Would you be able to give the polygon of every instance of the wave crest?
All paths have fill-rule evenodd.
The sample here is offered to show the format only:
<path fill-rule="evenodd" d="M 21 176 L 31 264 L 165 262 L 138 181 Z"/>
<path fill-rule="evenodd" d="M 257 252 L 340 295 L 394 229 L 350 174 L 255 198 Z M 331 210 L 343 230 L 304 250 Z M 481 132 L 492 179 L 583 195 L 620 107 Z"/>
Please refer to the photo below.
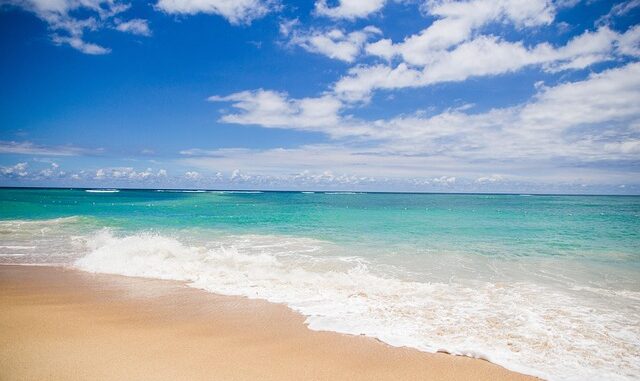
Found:
<path fill-rule="evenodd" d="M 226 236 L 214 241 L 186 243 L 175 238 L 152 233 L 143 233 L 119 237 L 106 229 L 87 240 L 91 252 L 75 262 L 75 266 L 85 271 L 184 281 L 193 287 L 228 295 L 238 295 L 286 304 L 307 317 L 306 322 L 311 329 L 372 336 L 395 346 L 408 346 L 431 352 L 440 351 L 486 359 L 514 370 L 552 379 L 589 379 L 597 377 L 623 380 L 640 373 L 640 366 L 633 355 L 639 351 L 640 329 L 634 318 L 638 311 L 628 314 L 606 309 L 597 310 L 583 305 L 569 294 L 530 283 L 499 284 L 484 282 L 472 284 L 415 282 L 391 276 L 361 257 L 328 255 L 329 243 L 303 238 L 272 236 Z M 552 362 L 549 358 L 559 358 L 563 361 Z"/>

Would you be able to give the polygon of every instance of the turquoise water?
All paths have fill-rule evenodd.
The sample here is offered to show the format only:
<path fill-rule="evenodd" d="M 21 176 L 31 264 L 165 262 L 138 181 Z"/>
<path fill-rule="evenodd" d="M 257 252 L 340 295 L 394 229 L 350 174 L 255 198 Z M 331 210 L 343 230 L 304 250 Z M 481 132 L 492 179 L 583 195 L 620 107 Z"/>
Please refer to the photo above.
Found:
<path fill-rule="evenodd" d="M 635 379 L 640 375 L 640 196 L 563 196 L 269 192 L 250 193 L 123 190 L 111 193 L 45 189 L 0 189 L 0 261 L 7 263 L 54 263 L 90 271 L 188 281 L 192 286 L 219 293 L 261 298 L 286 304 L 306 316 L 310 328 L 374 336 L 393 345 L 407 345 L 427 351 L 441 351 L 490 359 L 509 368 L 552 379 Z"/>

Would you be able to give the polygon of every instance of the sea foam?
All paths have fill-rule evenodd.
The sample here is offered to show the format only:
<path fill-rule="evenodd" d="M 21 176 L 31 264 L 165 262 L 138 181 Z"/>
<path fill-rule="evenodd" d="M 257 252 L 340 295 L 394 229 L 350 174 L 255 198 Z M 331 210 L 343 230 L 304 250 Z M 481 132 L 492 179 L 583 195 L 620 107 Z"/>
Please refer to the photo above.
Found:
<path fill-rule="evenodd" d="M 630 305 L 627 311 L 590 306 L 568 293 L 534 283 L 522 282 L 501 283 L 470 281 L 433 282 L 409 280 L 397 275 L 402 271 L 390 272 L 358 256 L 326 255 L 335 248 L 330 243 L 312 239 L 272 235 L 228 235 L 209 240 L 195 240 L 181 236 L 170 236 L 147 232 L 125 235 L 104 230 L 84 238 L 87 254 L 76 260 L 74 266 L 84 271 L 183 281 L 193 287 L 222 294 L 258 298 L 287 305 L 305 316 L 308 328 L 375 337 L 393 346 L 407 346 L 430 352 L 440 351 L 485 359 L 514 370 L 548 379 L 567 380 L 602 379 L 617 380 L 634 379 L 640 375 L 640 329 L 637 318 L 639 312 L 635 297 L 629 299 Z"/>

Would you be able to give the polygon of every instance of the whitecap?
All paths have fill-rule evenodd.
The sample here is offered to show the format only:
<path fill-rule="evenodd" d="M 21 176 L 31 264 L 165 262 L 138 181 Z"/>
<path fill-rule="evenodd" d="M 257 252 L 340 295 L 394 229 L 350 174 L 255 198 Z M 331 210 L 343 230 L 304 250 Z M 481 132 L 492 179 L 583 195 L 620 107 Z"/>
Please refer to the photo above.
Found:
<path fill-rule="evenodd" d="M 88 189 L 84 191 L 90 193 L 117 193 L 121 191 L 117 189 Z"/>

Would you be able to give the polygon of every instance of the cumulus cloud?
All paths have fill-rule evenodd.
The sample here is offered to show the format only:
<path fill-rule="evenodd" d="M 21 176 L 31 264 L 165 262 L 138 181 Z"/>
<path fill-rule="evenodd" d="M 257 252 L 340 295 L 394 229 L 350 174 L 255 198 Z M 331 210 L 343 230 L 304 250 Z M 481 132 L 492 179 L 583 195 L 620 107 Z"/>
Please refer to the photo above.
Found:
<path fill-rule="evenodd" d="M 237 169 L 236 169 L 231 173 L 230 180 L 232 182 L 244 182 L 248 181 L 252 179 L 252 176 L 242 172 L 241 170 Z"/>
<path fill-rule="evenodd" d="M 371 34 L 362 47 L 352 44 L 348 54 L 344 54 L 342 59 L 350 63 L 362 53 L 383 59 L 388 62 L 356 66 L 332 86 L 333 92 L 343 100 L 352 102 L 369 100 L 373 92 L 378 89 L 387 90 L 422 87 L 444 82 L 463 81 L 471 77 L 490 76 L 519 71 L 527 67 L 536 66 L 548 72 L 583 69 L 596 63 L 640 56 L 640 26 L 631 27 L 624 33 L 614 31 L 608 25 L 603 25 L 592 31 L 587 30 L 559 47 L 546 42 L 531 44 L 520 41 L 509 41 L 495 35 L 482 33 L 488 26 L 508 24 L 521 31 L 548 25 L 554 20 L 556 11 L 562 4 L 545 0 L 524 1 L 520 0 L 505 0 L 435 1 L 424 2 L 423 11 L 436 19 L 429 26 L 416 34 L 405 37 L 402 41 L 395 42 L 388 38 L 371 41 Z M 307 50 L 319 52 L 318 48 L 307 43 Z M 634 4 L 627 4 L 625 10 Z"/>
<path fill-rule="evenodd" d="M 0 177 L 9 182 L 22 183 L 27 182 L 34 184 L 50 185 L 55 184 L 61 185 L 72 184 L 76 186 L 80 184 L 87 185 L 92 184 L 102 186 L 122 185 L 127 186 L 148 186 L 177 180 L 173 178 L 168 178 L 168 172 L 164 169 L 155 170 L 151 168 L 141 169 L 136 169 L 132 167 L 114 167 L 100 168 L 93 170 L 63 170 L 59 164 L 48 159 L 33 159 L 34 165 L 32 169 L 25 161 L 12 166 L 0 167 Z M 44 167 L 39 163 L 48 163 Z"/>
<path fill-rule="evenodd" d="M 437 18 L 432 24 L 417 34 L 408 37 L 402 42 L 394 44 L 389 40 L 384 40 L 372 46 L 372 54 L 377 50 L 380 55 L 388 58 L 393 55 L 400 55 L 406 63 L 417 65 L 423 65 L 430 61 L 430 57 L 434 52 L 447 49 L 470 39 L 475 32 L 491 23 L 510 23 L 520 28 L 524 28 L 549 24 L 554 19 L 555 9 L 552 3 L 547 0 L 503 0 L 499 1 L 491 0 L 473 0 L 469 1 L 429 1 L 425 2 L 423 9 L 428 15 Z"/>
<path fill-rule="evenodd" d="M 488 183 L 495 183 L 500 182 L 505 180 L 505 176 L 496 174 L 491 175 L 487 176 L 482 176 L 476 179 L 476 183 L 481 183 L 479 184 Z"/>
<path fill-rule="evenodd" d="M 335 19 L 342 19 L 353 20 L 359 18 L 365 18 L 372 14 L 380 11 L 384 6 L 387 0 L 338 0 L 338 4 L 334 6 L 330 6 L 326 0 L 317 0 L 315 4 L 315 12 L 317 15 L 324 16 Z"/>
<path fill-rule="evenodd" d="M 502 162 L 468 160 L 442 155 L 405 155 L 387 152 L 388 147 L 360 147 L 336 145 L 311 145 L 294 148 L 250 149 L 223 149 L 210 151 L 208 155 L 184 157 L 181 164 L 207 171 L 216 171 L 222 168 L 244 168 L 232 171 L 227 178 L 231 184 L 241 183 L 264 189 L 274 186 L 283 189 L 291 189 L 305 185 L 314 188 L 335 185 L 359 185 L 378 189 L 440 189 L 475 190 L 481 183 L 484 188 L 497 186 L 507 189 L 514 184 L 526 184 L 525 189 L 546 184 L 604 184 L 637 183 L 637 174 L 621 171 L 601 170 L 583 166 L 565 165 L 543 161 L 513 160 Z M 486 177 L 487 165 L 500 164 L 500 170 L 507 174 L 503 181 L 476 182 L 477 178 Z"/>
<path fill-rule="evenodd" d="M 377 28 L 372 26 L 368 26 L 360 30 L 347 33 L 343 30 L 339 29 L 301 31 L 293 31 L 288 27 L 281 27 L 282 33 L 291 34 L 289 41 L 289 45 L 297 45 L 310 52 L 321 54 L 333 59 L 336 59 L 351 63 L 359 56 L 366 42 L 374 36 L 383 33 Z"/>
<path fill-rule="evenodd" d="M 637 125 L 640 115 L 640 63 L 631 63 L 620 68 L 610 69 L 602 73 L 592 75 L 583 81 L 569 82 L 552 87 L 539 86 L 537 94 L 527 103 L 507 108 L 496 108 L 480 114 L 468 113 L 460 109 L 450 110 L 428 117 L 418 114 L 371 121 L 341 115 L 344 105 L 329 95 L 317 98 L 290 99 L 286 94 L 262 90 L 233 94 L 227 97 L 212 97 L 217 101 L 236 101 L 232 105 L 238 112 L 230 112 L 222 116 L 221 121 L 228 123 L 259 125 L 265 127 L 307 130 L 323 132 L 335 138 L 351 137 L 379 141 L 391 141 L 402 145 L 407 152 L 416 152 L 415 146 L 438 151 L 450 145 L 461 151 L 465 148 L 475 147 L 472 151 L 477 155 L 479 143 L 499 142 L 497 147 L 490 146 L 486 153 L 490 154 L 496 148 L 514 147 L 510 155 L 530 153 L 534 150 L 551 152 L 552 148 L 577 154 L 593 156 L 602 151 L 593 146 L 589 149 L 572 143 L 565 147 L 561 145 L 567 138 L 576 139 L 580 136 L 558 136 L 561 132 L 586 126 L 603 125 L 598 129 L 588 132 L 590 146 L 598 142 L 597 136 L 628 136 L 639 131 L 630 126 Z M 534 135 L 540 139 L 533 145 L 522 138 L 532 139 Z M 478 140 L 479 134 L 487 141 Z"/>
<path fill-rule="evenodd" d="M 66 172 L 60 169 L 60 167 L 57 163 L 53 162 L 51 162 L 49 167 L 44 169 L 39 172 L 37 177 L 48 179 L 54 178 L 58 177 L 59 178 L 66 176 Z"/>
<path fill-rule="evenodd" d="M 574 69 L 582 69 L 599 62 L 610 61 L 622 56 L 637 57 L 640 50 L 640 30 L 637 26 L 624 33 L 618 33 L 605 26 L 593 31 L 587 31 L 573 38 L 563 46 L 555 47 L 547 43 L 542 43 L 529 47 L 520 42 L 505 41 L 495 36 L 479 36 L 448 49 L 425 50 L 426 54 L 403 55 L 406 60 L 395 66 L 391 64 L 379 64 L 368 66 L 357 66 L 351 69 L 348 74 L 334 84 L 334 91 L 343 99 L 351 101 L 367 100 L 375 89 L 396 89 L 410 87 L 421 87 L 443 82 L 463 81 L 471 77 L 496 75 L 517 71 L 525 67 L 537 65 L 546 71 L 553 72 Z M 376 52 L 368 47 L 367 52 L 372 53 Z"/>
<path fill-rule="evenodd" d="M 450 185 L 455 184 L 456 180 L 456 177 L 450 176 L 439 176 L 441 177 L 432 178 L 430 181 L 433 183 L 441 185 Z"/>
<path fill-rule="evenodd" d="M 106 180 L 129 181 L 143 181 L 167 177 L 167 170 L 162 169 L 155 171 L 150 168 L 143 170 L 137 170 L 131 167 L 115 167 L 113 168 L 101 168 L 95 171 L 93 178 L 95 180 Z"/>
<path fill-rule="evenodd" d="M 329 186 L 337 184 L 344 185 L 357 185 L 373 183 L 384 180 L 366 176 L 359 176 L 357 175 L 344 173 L 340 174 L 335 174 L 332 170 L 327 170 L 320 172 L 314 172 L 307 170 L 301 172 L 284 178 L 287 179 L 286 180 L 297 184 L 306 185 L 311 185 L 315 186 L 320 185 L 327 185 Z"/>
<path fill-rule="evenodd" d="M 156 5 L 156 8 L 170 14 L 184 14 L 191 15 L 199 13 L 214 14 L 221 16 L 228 20 L 232 24 L 249 24 L 254 20 L 262 17 L 273 10 L 279 8 L 278 2 L 271 0 L 159 0 Z"/>
<path fill-rule="evenodd" d="M 337 113 L 342 106 L 341 102 L 329 95 L 315 98 L 290 99 L 286 93 L 259 89 L 254 91 L 244 91 L 225 96 L 212 96 L 207 99 L 213 102 L 232 102 L 232 106 L 242 112 L 236 113 L 228 113 L 222 116 L 220 120 L 226 123 L 256 125 L 271 128 L 292 128 L 302 130 L 314 130 L 332 128 L 338 133 L 340 120 Z"/>
<path fill-rule="evenodd" d="M 217 162 L 225 167 L 241 167 L 238 162 L 257 168 L 263 168 L 265 173 L 281 171 L 280 166 L 290 171 L 292 162 L 298 168 L 317 170 L 320 164 L 369 177 L 374 172 L 407 176 L 423 171 L 453 173 L 462 169 L 478 171 L 467 175 L 476 179 L 485 177 L 487 163 L 496 163 L 503 167 L 510 161 L 517 161 L 531 168 L 545 168 L 551 172 L 538 174 L 548 177 L 564 164 L 568 167 L 585 166 L 592 162 L 619 160 L 638 160 L 637 152 L 640 135 L 640 63 L 630 63 L 625 66 L 594 74 L 583 80 L 563 83 L 550 87 L 538 85 L 536 95 L 523 104 L 476 113 L 467 108 L 451 109 L 432 115 L 418 113 L 370 121 L 343 114 L 338 102 L 329 109 L 322 107 L 315 111 L 324 117 L 306 119 L 314 113 L 309 109 L 301 110 L 298 100 L 289 98 L 284 94 L 261 90 L 227 98 L 237 100 L 234 106 L 239 112 L 222 115 L 226 123 L 254 124 L 266 127 L 310 130 L 322 132 L 338 140 L 347 138 L 359 142 L 358 146 L 308 146 L 300 151 L 277 149 L 261 152 L 250 150 L 186 150 L 182 153 L 193 157 L 187 160 L 192 165 Z M 570 178 L 585 174 L 574 169 L 562 174 Z M 491 182 L 492 177 L 478 182 Z"/>
<path fill-rule="evenodd" d="M 622 35 L 620 35 L 616 42 L 617 44 L 617 51 L 622 55 L 626 55 L 634 57 L 640 57 L 640 25 L 637 25 Z"/>
<path fill-rule="evenodd" d="M 352 64 L 364 58 L 324 92 L 316 96 L 293 98 L 286 92 L 260 89 L 210 96 L 209 101 L 230 103 L 219 118 L 223 123 L 320 132 L 332 139 L 327 143 L 290 148 L 252 149 L 184 149 L 175 179 L 253 184 L 296 183 L 311 184 L 348 184 L 382 183 L 401 178 L 416 184 L 437 187 L 483 186 L 492 187 L 517 180 L 523 172 L 527 177 L 557 181 L 619 181 L 632 184 L 640 154 L 640 64 L 634 62 L 640 57 L 640 25 L 619 32 L 609 20 L 560 44 L 537 41 L 534 31 L 552 23 L 559 8 L 573 1 L 511 0 L 424 1 L 421 9 L 431 24 L 417 33 L 399 39 L 385 38 L 382 31 L 361 21 L 355 28 L 343 21 L 368 17 L 384 8 L 386 0 L 316 0 L 314 14 L 339 21 L 335 26 L 302 29 L 297 18 L 280 23 L 280 32 L 289 45 Z M 532 67 L 548 73 L 588 68 L 605 61 L 619 67 L 592 74 L 583 79 L 546 86 L 542 81 L 535 86 L 535 95 L 524 103 L 475 112 L 472 108 L 418 111 L 380 119 L 366 119 L 354 108 L 365 105 L 375 91 L 421 87 L 513 72 Z M 129 4 L 115 0 L 31 0 L 8 0 L 12 4 L 30 10 L 48 23 L 54 43 L 68 45 L 88 54 L 108 54 L 109 49 L 85 39 L 87 32 L 107 27 L 142 36 L 152 34 L 145 19 L 120 20 Z M 279 2 L 268 0 L 157 0 L 156 9 L 172 15 L 213 14 L 226 18 L 231 24 L 247 24 L 279 7 Z M 72 178 L 105 181 L 147 181 L 167 177 L 167 171 L 116 167 L 68 175 Z M 63 156 L 83 154 L 84 150 L 72 147 L 46 147 L 27 142 L 0 142 L 0 153 Z M 63 172 L 56 166 L 27 171 L 26 162 L 24 167 L 0 167 L 0 174 L 16 178 L 33 176 L 54 177 Z M 610 14 L 615 18 L 637 7 L 637 1 L 631 0 L 614 5 Z M 623 161 L 628 169 L 604 168 L 609 161 Z M 512 40 L 519 34 L 527 34 L 527 40 Z"/>
<path fill-rule="evenodd" d="M 0 167 L 0 175 L 7 177 L 25 177 L 29 175 L 29 172 L 27 171 L 28 165 L 26 162 L 21 162 L 11 166 L 6 166 Z"/>
<path fill-rule="evenodd" d="M 202 178 L 202 176 L 199 172 L 195 171 L 187 171 L 186 173 L 185 171 L 184 177 L 189 180 L 198 180 Z"/>
<path fill-rule="evenodd" d="M 453 156 L 459 155 L 471 159 L 499 159 L 518 158 L 527 159 L 559 157 L 580 161 L 607 160 L 633 160 L 637 158 L 622 150 L 614 153 L 612 144 L 609 150 L 603 149 L 607 144 L 628 142 L 637 138 L 638 132 L 633 127 L 640 119 L 640 64 L 634 63 L 594 75 L 582 81 L 570 82 L 551 87 L 542 87 L 529 102 L 512 107 L 493 109 L 483 113 L 472 114 L 455 110 L 427 117 L 418 115 L 399 117 L 375 123 L 376 131 L 371 133 L 381 139 L 393 141 L 406 152 L 433 151 L 444 151 Z"/>
<path fill-rule="evenodd" d="M 60 45 L 68 45 L 86 54 L 97 55 L 109 53 L 110 49 L 92 42 L 85 41 L 84 36 L 87 31 L 96 31 L 110 24 L 113 17 L 127 10 L 131 4 L 115 0 L 58 0 L 54 1 L 46 0 L 5 0 L 4 3 L 19 7 L 34 14 L 46 23 L 52 34 L 51 38 L 54 43 Z"/>

